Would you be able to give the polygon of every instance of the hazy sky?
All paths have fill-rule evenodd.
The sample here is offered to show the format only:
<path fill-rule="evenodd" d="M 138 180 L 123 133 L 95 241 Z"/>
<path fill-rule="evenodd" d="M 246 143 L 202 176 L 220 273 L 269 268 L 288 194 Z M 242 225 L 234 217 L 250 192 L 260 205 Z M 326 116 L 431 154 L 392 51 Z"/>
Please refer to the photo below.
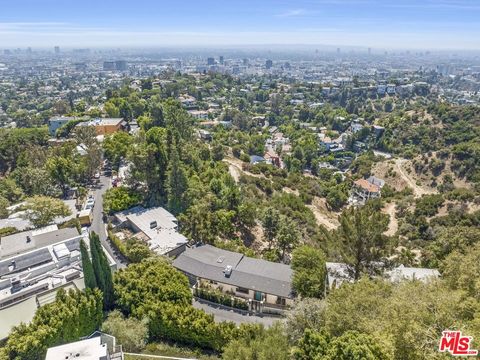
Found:
<path fill-rule="evenodd" d="M 0 47 L 26 46 L 39 47 L 48 47 L 56 45 L 72 47 L 108 47 L 183 46 L 215 46 L 261 44 L 315 44 L 393 48 L 480 49 L 480 0 L 254 0 L 185 0 L 179 1 L 147 0 L 0 0 Z"/>

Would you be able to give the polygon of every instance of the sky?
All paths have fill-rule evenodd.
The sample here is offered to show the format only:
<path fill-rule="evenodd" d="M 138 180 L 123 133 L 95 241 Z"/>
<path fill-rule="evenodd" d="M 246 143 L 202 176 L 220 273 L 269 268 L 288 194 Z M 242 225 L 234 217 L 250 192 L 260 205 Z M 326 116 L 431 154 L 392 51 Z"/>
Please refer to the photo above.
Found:
<path fill-rule="evenodd" d="M 57 45 L 65 47 L 203 47 L 251 45 L 311 45 L 356 46 L 389 49 L 451 49 L 480 50 L 480 0 L 254 0 L 179 0 L 175 1 L 151 0 L 0 0 L 0 47 L 51 47 Z"/>

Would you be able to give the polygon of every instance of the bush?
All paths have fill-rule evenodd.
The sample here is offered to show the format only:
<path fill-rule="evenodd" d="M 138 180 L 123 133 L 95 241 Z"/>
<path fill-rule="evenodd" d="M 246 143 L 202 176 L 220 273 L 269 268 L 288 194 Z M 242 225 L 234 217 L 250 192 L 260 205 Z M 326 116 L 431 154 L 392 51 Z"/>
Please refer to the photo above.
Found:
<path fill-rule="evenodd" d="M 195 288 L 195 296 L 199 298 L 203 299 L 229 307 L 232 307 L 243 310 L 248 310 L 248 305 L 245 300 L 234 297 L 230 295 L 225 294 L 220 291 L 211 289 L 199 288 Z"/>
<path fill-rule="evenodd" d="M 107 190 L 104 196 L 104 202 L 103 204 L 105 212 L 110 214 L 128 209 L 136 205 L 140 204 L 142 199 L 141 195 L 137 192 L 131 189 L 124 187 L 115 187 Z"/>
<path fill-rule="evenodd" d="M 250 161 L 250 156 L 248 154 L 244 153 L 242 153 L 239 158 L 240 158 L 241 161 L 249 163 Z"/>
<path fill-rule="evenodd" d="M 80 337 L 88 335 L 97 329 L 101 322 L 103 316 L 102 309 L 103 304 L 102 297 L 102 293 L 98 290 L 92 291 L 88 289 L 84 292 L 71 290 L 67 293 L 61 288 L 57 293 L 55 302 L 43 306 L 37 310 L 33 319 L 28 325 L 24 324 L 14 327 L 10 334 L 3 351 L 7 358 L 11 359 L 34 360 L 44 358 L 47 349 L 50 347 L 73 341 L 77 341 Z M 0 359 L 2 355 L 0 352 Z"/>
<path fill-rule="evenodd" d="M 121 312 L 117 310 L 113 310 L 108 316 L 102 325 L 101 330 L 115 337 L 118 343 L 122 345 L 123 350 L 129 352 L 137 352 L 145 348 L 148 334 L 147 320 L 140 320 L 133 318 L 125 318 Z"/>

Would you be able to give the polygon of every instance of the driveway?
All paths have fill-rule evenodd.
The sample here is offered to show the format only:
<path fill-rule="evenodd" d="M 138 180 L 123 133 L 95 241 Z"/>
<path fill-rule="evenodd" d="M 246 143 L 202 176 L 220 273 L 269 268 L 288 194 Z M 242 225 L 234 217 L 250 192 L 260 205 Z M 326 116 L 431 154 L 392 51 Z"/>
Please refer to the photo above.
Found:
<path fill-rule="evenodd" d="M 244 312 L 226 308 L 218 305 L 198 299 L 194 299 L 192 304 L 195 308 L 203 310 L 207 313 L 214 315 L 215 321 L 217 322 L 228 321 L 233 322 L 239 325 L 243 323 L 257 323 L 262 324 L 266 327 L 270 327 L 273 323 L 283 319 L 280 317 L 275 316 L 257 315 L 250 315 Z"/>
<path fill-rule="evenodd" d="M 116 253 L 110 243 L 107 239 L 106 224 L 103 220 L 103 196 L 107 189 L 111 187 L 111 179 L 102 175 L 99 182 L 96 187 L 94 191 L 94 195 L 95 203 L 93 210 L 93 219 L 90 228 L 90 230 L 98 234 L 102 244 L 109 254 L 115 261 L 117 264 L 117 269 L 126 267 L 126 264 L 123 258 Z"/>

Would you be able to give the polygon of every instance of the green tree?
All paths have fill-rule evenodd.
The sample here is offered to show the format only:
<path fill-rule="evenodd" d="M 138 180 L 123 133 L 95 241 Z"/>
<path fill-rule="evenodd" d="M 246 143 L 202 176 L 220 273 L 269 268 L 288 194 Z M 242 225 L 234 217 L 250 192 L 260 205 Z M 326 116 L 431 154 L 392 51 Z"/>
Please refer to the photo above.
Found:
<path fill-rule="evenodd" d="M 106 158 L 111 162 L 114 168 L 118 169 L 120 164 L 121 159 L 126 157 L 129 150 L 133 143 L 133 138 L 126 132 L 120 131 L 108 136 L 104 140 L 102 144 L 104 150 L 104 154 Z"/>
<path fill-rule="evenodd" d="M 282 360 L 286 360 L 290 359 L 290 347 L 284 330 L 279 322 L 277 322 L 271 327 L 267 329 L 262 328 L 256 331 L 252 334 L 248 333 L 243 336 L 230 341 L 224 350 L 222 358 L 234 360 L 267 360 L 271 359 Z"/>
<path fill-rule="evenodd" d="M 9 213 L 7 207 L 10 205 L 8 200 L 2 196 L 0 196 L 0 219 L 2 219 L 8 217 Z"/>
<path fill-rule="evenodd" d="M 393 359 L 393 356 L 384 350 L 383 345 L 370 335 L 363 334 L 353 331 L 345 333 L 341 336 L 332 340 L 328 346 L 328 349 L 325 356 L 320 358 L 326 360 L 386 360 Z"/>
<path fill-rule="evenodd" d="M 377 265 L 385 256 L 388 239 L 383 233 L 387 230 L 389 218 L 389 216 L 376 210 L 373 206 L 367 205 L 360 208 L 353 207 L 345 210 L 339 217 L 340 224 L 339 228 L 330 232 L 323 227 L 321 228 L 324 235 L 331 244 L 337 244 L 344 263 L 346 263 L 349 274 L 355 279 L 359 279 L 362 274 L 375 275 L 381 271 Z"/>
<path fill-rule="evenodd" d="M 70 152 L 69 156 L 57 155 L 53 155 L 47 160 L 46 167 L 50 174 L 50 176 L 53 180 L 62 190 L 63 196 L 66 196 L 68 187 L 74 178 L 75 164 Z M 72 152 L 71 148 L 69 151 Z"/>
<path fill-rule="evenodd" d="M 36 227 L 42 227 L 51 224 L 53 220 L 57 217 L 65 217 L 71 214 L 71 212 L 67 205 L 61 201 L 61 200 L 45 196 L 35 196 L 26 200 L 24 218 L 28 220 Z"/>
<path fill-rule="evenodd" d="M 262 221 L 262 225 L 264 230 L 264 234 L 265 238 L 269 244 L 270 249 L 272 245 L 277 233 L 280 221 L 280 213 L 275 209 L 271 207 L 267 207 L 263 215 Z"/>
<path fill-rule="evenodd" d="M 103 323 L 101 329 L 104 332 L 114 336 L 116 339 L 117 343 L 121 344 L 124 352 L 139 352 L 145 348 L 148 335 L 148 331 L 147 320 L 140 320 L 133 318 L 125 318 L 121 312 L 115 309 L 114 311 L 110 312 L 107 318 Z"/>
<path fill-rule="evenodd" d="M 298 341 L 297 345 L 293 348 L 293 355 L 296 360 L 314 360 L 321 359 L 325 356 L 328 349 L 329 343 L 329 338 L 326 334 L 314 331 L 312 329 L 306 328 L 302 338 Z"/>
<path fill-rule="evenodd" d="M 175 214 L 183 212 L 186 206 L 185 195 L 188 188 L 188 185 L 186 173 L 180 160 L 178 155 L 178 151 L 175 146 L 173 146 L 169 161 L 169 165 L 167 173 L 167 196 L 169 209 Z"/>
<path fill-rule="evenodd" d="M 130 262 L 137 263 L 150 256 L 153 254 L 152 252 L 147 245 L 138 241 L 135 241 L 135 242 L 127 247 L 127 254 L 126 254 Z"/>
<path fill-rule="evenodd" d="M 293 251 L 291 265 L 293 272 L 292 287 L 301 297 L 310 297 L 321 298 L 325 295 L 326 259 L 324 254 L 321 250 L 305 245 L 297 248 Z"/>
<path fill-rule="evenodd" d="M 90 236 L 90 249 L 92 256 L 92 263 L 96 281 L 98 288 L 103 292 L 103 298 L 104 310 L 109 310 L 113 307 L 114 299 L 114 295 L 112 275 L 111 269 L 107 258 L 105 254 L 99 238 L 97 234 L 91 231 Z"/>
<path fill-rule="evenodd" d="M 8 178 L 0 179 L 0 196 L 1 196 L 6 199 L 11 203 L 15 203 L 22 199 L 24 195 L 22 190 L 18 185 L 13 178 L 7 177 Z"/>
<path fill-rule="evenodd" d="M 104 201 L 103 205 L 105 212 L 111 214 L 120 211 L 125 210 L 137 205 L 141 202 L 141 195 L 137 192 L 133 190 L 126 187 L 121 186 L 108 189 L 104 195 Z"/>
<path fill-rule="evenodd" d="M 152 304 L 164 302 L 168 302 L 180 304 L 184 306 L 191 304 L 192 296 L 187 277 L 174 268 L 166 260 L 158 258 L 149 258 L 139 263 L 129 265 L 126 269 L 122 269 L 116 272 L 114 280 L 114 286 L 116 301 L 117 304 L 124 314 L 131 314 L 140 318 L 143 318 L 146 309 Z"/>
<path fill-rule="evenodd" d="M 55 302 L 40 307 L 36 312 L 32 320 L 28 325 L 23 323 L 13 328 L 2 350 L 4 357 L 0 354 L 1 358 L 20 360 L 35 360 L 44 358 L 48 348 L 69 342 L 76 341 L 81 337 L 89 335 L 98 328 L 103 318 L 102 307 L 102 296 L 100 291 L 88 289 L 84 292 L 71 290 L 67 293 L 62 289 L 58 289 Z"/>
<path fill-rule="evenodd" d="M 294 222 L 288 218 L 283 215 L 280 220 L 280 224 L 277 235 L 276 241 L 278 246 L 281 251 L 281 255 L 282 259 L 285 259 L 285 255 L 287 251 L 292 249 L 296 246 L 300 239 L 300 234 L 298 231 Z"/>
<path fill-rule="evenodd" d="M 83 270 L 85 286 L 88 288 L 93 289 L 97 287 L 97 285 L 94 271 L 92 263 L 90 259 L 89 253 L 86 246 L 85 241 L 81 240 L 80 248 L 81 252 L 82 264 L 82 270 Z"/>

